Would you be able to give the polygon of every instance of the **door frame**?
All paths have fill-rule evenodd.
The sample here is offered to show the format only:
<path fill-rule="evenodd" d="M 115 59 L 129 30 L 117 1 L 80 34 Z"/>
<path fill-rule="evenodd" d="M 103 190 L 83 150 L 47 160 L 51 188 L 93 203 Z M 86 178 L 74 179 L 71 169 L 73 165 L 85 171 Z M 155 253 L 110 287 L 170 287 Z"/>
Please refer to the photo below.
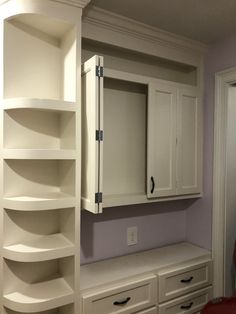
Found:
<path fill-rule="evenodd" d="M 225 288 L 224 277 L 224 267 L 225 245 L 225 224 L 226 202 L 226 146 L 227 124 L 228 98 L 228 89 L 229 85 L 236 82 L 236 67 L 215 73 L 215 100 L 214 123 L 214 153 L 213 176 L 213 202 L 212 225 L 212 253 L 214 262 L 213 275 L 214 280 L 213 284 L 214 294 L 215 297 L 224 295 Z"/>

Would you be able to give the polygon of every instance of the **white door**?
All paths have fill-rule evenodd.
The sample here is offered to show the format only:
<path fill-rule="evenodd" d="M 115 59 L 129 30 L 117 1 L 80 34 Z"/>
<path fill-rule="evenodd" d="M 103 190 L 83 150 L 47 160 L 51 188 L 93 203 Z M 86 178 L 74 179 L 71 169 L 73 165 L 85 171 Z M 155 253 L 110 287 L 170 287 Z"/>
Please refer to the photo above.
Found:
<path fill-rule="evenodd" d="M 147 144 L 147 197 L 151 198 L 169 196 L 176 194 L 176 120 L 177 90 L 175 87 L 165 84 L 157 84 L 149 83 L 148 100 L 148 115 Z"/>
<path fill-rule="evenodd" d="M 83 208 L 94 213 L 98 213 L 102 212 L 102 190 L 103 146 L 103 58 L 99 56 L 95 56 L 85 62 L 82 68 L 82 194 L 82 208 Z"/>
<path fill-rule="evenodd" d="M 177 136 L 178 140 L 177 147 L 177 194 L 181 195 L 188 194 L 201 193 L 202 171 L 202 121 L 200 120 L 201 114 L 201 108 L 199 99 L 196 88 L 181 88 L 178 90 L 177 127 Z"/>

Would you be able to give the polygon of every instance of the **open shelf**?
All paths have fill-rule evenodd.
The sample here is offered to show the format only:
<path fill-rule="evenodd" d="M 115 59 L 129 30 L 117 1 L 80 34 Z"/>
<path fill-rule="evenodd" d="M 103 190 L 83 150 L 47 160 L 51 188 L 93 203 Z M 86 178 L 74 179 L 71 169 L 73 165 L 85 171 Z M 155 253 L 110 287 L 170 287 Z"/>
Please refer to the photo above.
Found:
<path fill-rule="evenodd" d="M 28 313 L 32 312 L 43 311 L 70 303 L 74 301 L 74 295 L 73 291 L 63 278 L 59 278 L 41 283 L 35 283 L 27 286 L 21 291 L 15 291 L 11 293 L 4 294 L 3 299 L 4 306 L 11 309 L 16 311 Z"/>
<path fill-rule="evenodd" d="M 33 195 L 24 195 L 8 197 L 4 197 L 3 202 L 4 209 L 5 208 L 11 209 L 13 210 L 26 211 L 30 211 L 34 210 L 36 211 L 40 210 L 44 210 L 60 208 L 74 207 L 76 203 L 75 197 L 72 196 L 68 194 L 62 193 L 54 193 L 52 192 L 47 194 Z"/>
<path fill-rule="evenodd" d="M 50 209 L 55 207 L 58 208 L 65 207 L 70 207 L 75 205 L 75 161 L 67 160 L 32 160 L 24 159 L 20 160 L 10 159 L 4 161 L 4 176 L 5 180 L 4 189 L 4 207 L 9 208 L 22 210 L 37 209 Z"/>
<path fill-rule="evenodd" d="M 28 312 L 28 314 L 74 314 L 74 303 L 66 305 L 60 307 L 44 311 L 36 312 Z M 3 314 L 22 314 L 22 312 L 18 311 L 14 311 L 9 309 L 5 307 L 3 309 Z"/>
<path fill-rule="evenodd" d="M 11 149 L 34 149 L 71 150 L 75 149 L 75 114 L 74 112 L 59 110 L 44 110 L 36 108 L 20 108 L 15 109 L 4 110 L 4 148 Z"/>
<path fill-rule="evenodd" d="M 72 160 L 76 158 L 76 155 L 75 150 L 60 150 L 40 149 L 4 149 L 3 152 L 3 159 L 61 159 Z"/>
<path fill-rule="evenodd" d="M 7 38 L 4 47 L 4 54 L 5 58 L 4 62 L 5 74 L 4 98 L 26 97 L 37 98 L 45 98 L 58 100 L 75 101 L 76 95 L 76 60 L 76 46 L 75 42 L 76 38 L 75 28 L 73 25 L 36 14 L 21 14 L 5 21 L 4 26 L 4 38 Z"/>
<path fill-rule="evenodd" d="M 65 258 L 40 262 L 33 262 L 25 263 L 12 261 L 5 259 L 4 262 L 4 270 L 5 274 L 3 298 L 3 303 L 6 308 L 16 311 L 26 313 L 45 311 L 50 309 L 57 308 L 64 305 L 72 303 L 74 300 L 74 257 L 67 257 Z"/>
<path fill-rule="evenodd" d="M 30 241 L 23 243 L 19 243 L 3 247 L 3 254 L 4 258 L 5 258 L 17 261 L 26 262 L 42 261 L 51 259 L 64 257 L 74 255 L 74 245 L 67 239 L 61 234 L 55 234 L 53 235 L 43 236 L 38 239 L 34 241 Z"/>
<path fill-rule="evenodd" d="M 12 260 L 22 262 L 29 262 L 49 260 L 73 255 L 75 250 L 74 243 L 74 230 L 75 208 L 67 208 L 65 209 L 61 209 L 42 211 L 34 211 L 22 212 L 5 209 L 4 212 L 4 227 L 3 250 L 3 257 Z"/>

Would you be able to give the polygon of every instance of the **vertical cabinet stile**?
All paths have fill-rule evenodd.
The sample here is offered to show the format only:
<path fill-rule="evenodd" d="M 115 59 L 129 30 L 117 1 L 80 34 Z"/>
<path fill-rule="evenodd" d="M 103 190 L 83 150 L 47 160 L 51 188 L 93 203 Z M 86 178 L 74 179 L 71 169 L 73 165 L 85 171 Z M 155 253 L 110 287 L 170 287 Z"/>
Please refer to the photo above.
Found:
<path fill-rule="evenodd" d="M 103 57 L 95 56 L 85 62 L 82 68 L 82 207 L 94 213 L 102 213 L 102 187 L 103 143 L 102 145 L 103 139 Z"/>

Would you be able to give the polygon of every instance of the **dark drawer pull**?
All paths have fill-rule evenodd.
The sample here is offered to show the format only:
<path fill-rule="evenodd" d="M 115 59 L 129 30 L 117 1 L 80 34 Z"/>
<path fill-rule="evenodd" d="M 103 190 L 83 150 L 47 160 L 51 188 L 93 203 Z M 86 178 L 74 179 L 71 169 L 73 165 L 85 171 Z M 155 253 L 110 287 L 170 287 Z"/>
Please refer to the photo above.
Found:
<path fill-rule="evenodd" d="M 183 305 L 179 308 L 186 310 L 190 309 L 192 307 L 193 303 L 194 302 L 191 302 L 187 305 Z"/>
<path fill-rule="evenodd" d="M 193 276 L 192 276 L 187 279 L 183 279 L 182 278 L 181 283 L 189 283 L 193 280 Z"/>
<path fill-rule="evenodd" d="M 128 303 L 131 299 L 132 298 L 128 297 L 124 300 L 122 301 L 116 301 L 112 304 L 116 305 L 120 306 L 118 305 L 124 305 Z"/>
<path fill-rule="evenodd" d="M 155 181 L 153 176 L 151 176 L 151 181 L 152 185 L 151 190 L 151 194 L 153 194 L 155 187 Z"/>

